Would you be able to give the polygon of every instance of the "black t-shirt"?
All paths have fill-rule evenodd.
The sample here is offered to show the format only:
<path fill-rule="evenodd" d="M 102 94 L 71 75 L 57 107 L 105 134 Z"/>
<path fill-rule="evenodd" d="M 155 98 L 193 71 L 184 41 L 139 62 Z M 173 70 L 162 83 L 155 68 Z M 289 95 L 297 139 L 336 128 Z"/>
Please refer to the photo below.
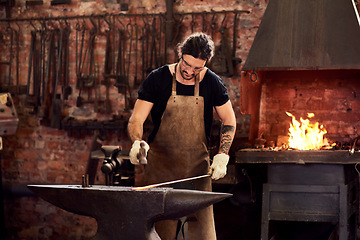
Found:
<path fill-rule="evenodd" d="M 148 138 L 148 142 L 151 143 L 154 139 L 160 125 L 162 116 L 167 104 L 168 99 L 171 95 L 173 77 L 169 69 L 168 64 L 152 71 L 143 82 L 138 92 L 138 99 L 144 100 L 154 104 L 151 112 L 151 116 L 154 126 L 154 128 Z M 224 104 L 230 99 L 226 88 L 223 84 L 221 78 L 209 69 L 208 68 L 203 79 L 200 83 L 199 90 L 199 95 L 204 98 L 204 113 L 205 131 L 208 142 L 210 138 L 211 127 L 213 119 L 213 106 L 220 106 Z M 194 96 L 194 85 L 184 85 L 178 82 L 176 88 L 178 95 Z"/>

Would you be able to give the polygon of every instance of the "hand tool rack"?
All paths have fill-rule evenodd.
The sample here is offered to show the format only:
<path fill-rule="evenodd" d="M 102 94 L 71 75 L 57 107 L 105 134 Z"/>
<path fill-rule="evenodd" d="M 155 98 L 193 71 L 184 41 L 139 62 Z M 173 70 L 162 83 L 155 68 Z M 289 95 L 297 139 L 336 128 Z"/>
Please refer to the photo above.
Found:
<path fill-rule="evenodd" d="M 14 95 L 26 95 L 26 104 L 32 113 L 43 119 L 42 123 L 51 127 L 61 129 L 62 113 L 65 108 L 76 106 L 92 105 L 95 113 L 106 114 L 110 116 L 115 112 L 128 112 L 133 106 L 137 89 L 146 76 L 154 69 L 171 61 L 170 57 L 175 56 L 173 61 L 177 60 L 176 45 L 189 30 L 193 32 L 202 31 L 212 36 L 217 47 L 213 62 L 209 67 L 222 75 L 235 76 L 234 65 L 242 63 L 236 52 L 239 47 L 239 16 L 250 11 L 235 10 L 226 11 L 176 13 L 172 14 L 172 37 L 168 36 L 168 17 L 165 13 L 149 14 L 101 14 L 52 17 L 0 19 L 0 36 L 3 41 L 4 54 L 0 59 L 0 68 L 8 70 L 2 73 L 7 73 L 6 80 L 0 83 L 1 91 L 7 91 Z M 19 61 L 20 52 L 29 52 L 28 61 Z M 27 33 L 30 38 L 30 42 L 24 41 Z M 114 100 L 120 96 L 121 105 Z M 27 74 L 22 71 L 18 69 L 27 69 Z M 170 53 L 169 49 L 174 51 L 174 55 Z M 75 58 L 76 63 L 69 62 Z"/>

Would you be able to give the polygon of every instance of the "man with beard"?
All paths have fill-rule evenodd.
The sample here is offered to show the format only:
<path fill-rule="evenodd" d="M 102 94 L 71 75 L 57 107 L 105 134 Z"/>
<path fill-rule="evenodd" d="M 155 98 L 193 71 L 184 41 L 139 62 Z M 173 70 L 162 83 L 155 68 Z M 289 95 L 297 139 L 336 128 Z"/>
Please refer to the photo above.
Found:
<path fill-rule="evenodd" d="M 161 67 L 152 71 L 147 77 L 140 88 L 137 100 L 128 124 L 128 132 L 133 143 L 130 153 L 130 159 L 133 164 L 139 164 L 138 154 L 142 146 L 146 150 L 148 163 L 145 167 L 141 185 L 146 185 L 209 174 L 211 178 L 207 177 L 177 185 L 171 187 L 211 191 L 211 179 L 216 180 L 225 176 L 229 159 L 228 152 L 233 141 L 236 125 L 235 115 L 226 88 L 223 84 L 221 78 L 204 65 L 212 59 L 214 52 L 214 44 L 208 35 L 201 33 L 194 33 L 185 39 L 178 47 L 179 62 Z M 216 237 L 212 206 L 195 213 L 188 221 L 188 234 L 191 239 L 215 240 Z M 207 148 L 213 119 L 213 108 L 222 122 L 219 150 L 211 162 Z M 156 222 L 156 231 L 163 240 L 172 240 L 176 238 L 177 221 L 171 220 Z M 143 124 L 150 113 L 154 127 L 146 142 L 143 139 Z"/>

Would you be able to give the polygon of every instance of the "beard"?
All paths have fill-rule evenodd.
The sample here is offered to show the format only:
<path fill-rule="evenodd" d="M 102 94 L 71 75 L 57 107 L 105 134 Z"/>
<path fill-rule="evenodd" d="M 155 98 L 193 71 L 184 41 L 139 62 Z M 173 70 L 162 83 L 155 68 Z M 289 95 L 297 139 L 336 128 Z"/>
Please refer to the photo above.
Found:
<path fill-rule="evenodd" d="M 180 73 L 183 79 L 186 80 L 192 80 L 196 75 L 195 73 L 189 74 L 184 68 L 183 70 L 180 66 Z"/>

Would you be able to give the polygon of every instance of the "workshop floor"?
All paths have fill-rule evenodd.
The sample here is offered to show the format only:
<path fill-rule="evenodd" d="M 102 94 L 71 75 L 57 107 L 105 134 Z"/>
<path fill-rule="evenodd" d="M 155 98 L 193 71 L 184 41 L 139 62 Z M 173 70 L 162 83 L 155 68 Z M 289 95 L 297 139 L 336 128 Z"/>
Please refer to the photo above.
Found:
<path fill-rule="evenodd" d="M 260 227 L 261 217 L 261 208 L 258 203 L 247 203 L 236 201 L 233 199 L 227 199 L 218 203 L 214 204 L 214 212 L 216 228 L 218 240 L 260 240 L 260 233 L 261 225 Z M 229 192 L 231 193 L 233 189 L 228 186 L 213 186 L 213 191 L 220 192 Z"/>

